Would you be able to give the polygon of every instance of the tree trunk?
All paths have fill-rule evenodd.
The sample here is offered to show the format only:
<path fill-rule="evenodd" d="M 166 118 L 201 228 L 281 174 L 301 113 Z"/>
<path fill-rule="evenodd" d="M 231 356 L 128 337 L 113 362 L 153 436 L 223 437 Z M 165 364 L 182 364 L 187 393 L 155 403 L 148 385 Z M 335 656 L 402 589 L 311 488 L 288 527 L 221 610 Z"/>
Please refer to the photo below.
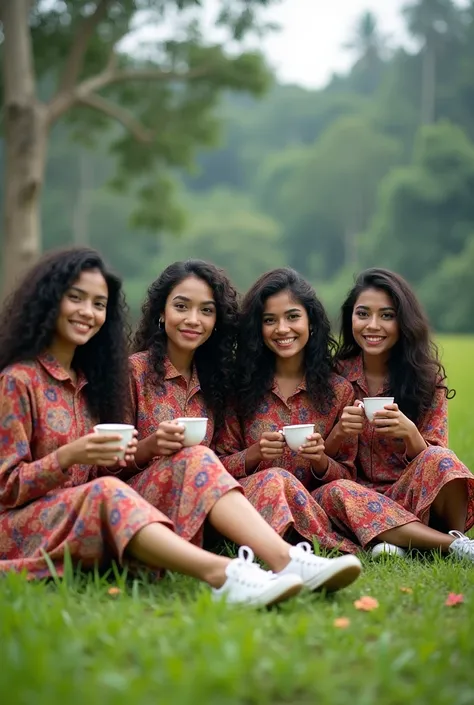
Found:
<path fill-rule="evenodd" d="M 79 181 L 72 217 L 73 241 L 75 245 L 89 245 L 89 220 L 91 203 L 90 202 L 91 194 L 93 187 L 93 174 L 91 160 L 87 158 L 83 149 L 81 150 L 78 162 Z"/>
<path fill-rule="evenodd" d="M 421 122 L 425 125 L 434 124 L 436 117 L 436 54 L 433 40 L 427 40 L 422 55 L 422 75 L 421 98 Z"/>
<path fill-rule="evenodd" d="M 356 268 L 358 263 L 358 232 L 356 228 L 346 227 L 344 233 L 344 263 L 346 267 Z"/>
<path fill-rule="evenodd" d="M 36 97 L 32 47 L 28 19 L 32 0 L 2 0 L 1 15 L 5 40 L 3 65 L 4 83 L 5 167 L 5 202 L 4 207 L 5 219 L 3 236 L 2 275 L 2 287 L 4 295 L 8 293 L 24 273 L 37 259 L 41 250 L 40 211 L 40 196 L 44 178 L 46 150 L 48 135 L 46 108 Z"/>

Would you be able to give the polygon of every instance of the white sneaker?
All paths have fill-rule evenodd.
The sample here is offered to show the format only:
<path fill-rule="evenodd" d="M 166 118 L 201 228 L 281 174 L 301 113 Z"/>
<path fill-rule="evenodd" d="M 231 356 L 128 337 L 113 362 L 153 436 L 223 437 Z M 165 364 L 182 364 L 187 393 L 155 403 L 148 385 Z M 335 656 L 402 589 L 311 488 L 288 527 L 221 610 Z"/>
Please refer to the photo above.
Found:
<path fill-rule="evenodd" d="M 460 532 L 455 530 L 453 530 L 448 533 L 455 538 L 448 550 L 459 558 L 467 559 L 474 563 L 474 539 L 469 538 Z"/>
<path fill-rule="evenodd" d="M 230 562 L 226 569 L 227 580 L 221 588 L 212 589 L 213 600 L 225 599 L 228 604 L 237 604 L 250 605 L 258 607 L 272 605 L 285 600 L 299 593 L 303 587 L 303 582 L 299 575 L 288 572 L 284 575 L 278 574 L 263 570 L 258 564 L 253 562 L 254 556 L 253 552 L 249 547 L 241 546 L 238 552 L 238 557 Z"/>
<path fill-rule="evenodd" d="M 336 591 L 349 585 L 356 580 L 360 574 L 362 566 L 358 558 L 353 555 L 346 555 L 335 558 L 326 558 L 315 555 L 309 543 L 303 542 L 289 548 L 290 562 L 278 575 L 295 574 L 301 577 L 304 587 L 312 591 L 319 589 L 324 589 L 328 591 Z"/>
<path fill-rule="evenodd" d="M 371 551 L 372 558 L 379 558 L 385 556 L 389 556 L 406 557 L 408 551 L 398 546 L 385 542 L 381 542 L 373 547 Z"/>

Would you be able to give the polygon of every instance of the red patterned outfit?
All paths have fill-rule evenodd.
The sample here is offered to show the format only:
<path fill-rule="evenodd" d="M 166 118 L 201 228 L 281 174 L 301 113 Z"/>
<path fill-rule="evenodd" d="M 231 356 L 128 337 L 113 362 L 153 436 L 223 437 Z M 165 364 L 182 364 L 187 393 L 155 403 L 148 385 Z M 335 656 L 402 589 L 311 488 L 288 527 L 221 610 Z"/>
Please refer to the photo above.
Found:
<path fill-rule="evenodd" d="M 474 477 L 467 467 L 446 447 L 448 439 L 447 400 L 444 391 L 440 389 L 436 393 L 431 407 L 418 427 L 419 431 L 429 447 L 411 460 L 406 457 L 404 441 L 400 439 L 384 438 L 377 435 L 370 424 L 366 420 L 363 432 L 359 437 L 359 447 L 357 459 L 357 483 L 333 482 L 325 486 L 318 494 L 318 500 L 338 526 L 353 526 L 357 519 L 358 507 L 364 496 L 369 498 L 375 509 L 380 502 L 389 498 L 426 524 L 430 522 L 430 508 L 438 493 L 446 483 L 456 479 L 467 479 L 469 496 L 466 531 L 474 525 Z M 342 362 L 340 373 L 352 384 L 355 396 L 359 399 L 370 396 L 363 368 L 362 356 Z M 377 396 L 386 396 L 389 390 L 385 386 L 377 391 Z M 353 500 L 354 495 L 359 497 L 357 505 Z"/>
<path fill-rule="evenodd" d="M 85 567 L 106 563 L 111 559 L 121 560 L 128 543 L 139 530 L 151 523 L 159 522 L 172 527 L 172 522 L 115 477 L 97 477 L 97 469 L 87 465 L 76 465 L 64 471 L 59 464 L 56 450 L 90 432 L 94 424 L 89 412 L 83 390 L 88 381 L 79 373 L 76 385 L 58 362 L 51 355 L 42 355 L 37 360 L 14 364 L 0 372 L 0 428 L 1 446 L 0 469 L 0 571 L 26 570 L 28 576 L 40 578 L 50 574 L 42 550 L 48 554 L 58 574 L 62 573 L 66 547 L 73 561 Z"/>
<path fill-rule="evenodd" d="M 215 503 L 230 490 L 241 489 L 240 485 L 224 468 L 215 454 L 209 447 L 214 431 L 213 419 L 205 404 L 195 369 L 189 382 L 176 370 L 169 360 L 165 360 L 164 382 L 161 388 L 156 381 L 148 352 L 141 352 L 130 356 L 131 376 L 131 389 L 133 402 L 134 416 L 131 422 L 135 424 L 140 441 L 156 431 L 160 422 L 173 420 L 178 417 L 208 417 L 207 435 L 202 445 L 185 448 L 170 456 L 158 456 L 144 469 L 135 469 L 135 474 L 126 482 L 152 505 L 162 511 L 173 520 L 176 532 L 185 539 L 198 545 L 202 544 L 204 522 Z M 128 468 L 127 472 L 129 476 L 133 468 Z"/>
<path fill-rule="evenodd" d="M 344 527 L 342 533 L 334 530 L 339 525 L 334 522 L 332 513 L 320 505 L 318 488 L 333 481 L 352 480 L 356 478 L 355 459 L 357 452 L 357 439 L 349 439 L 344 443 L 335 459 L 329 459 L 329 465 L 325 474 L 318 477 L 313 473 L 310 462 L 286 446 L 278 467 L 271 467 L 271 461 L 262 462 L 249 477 L 245 470 L 245 456 L 248 448 L 259 441 L 263 432 L 277 431 L 285 425 L 305 423 L 315 423 L 315 430 L 326 438 L 336 423 L 344 407 L 352 403 L 354 398 L 351 386 L 341 377 L 334 375 L 332 382 L 335 395 L 335 401 L 321 412 L 315 411 L 306 391 L 305 381 L 286 401 L 282 396 L 276 382 L 261 402 L 253 418 L 243 423 L 234 415 L 229 416 L 222 432 L 218 434 L 217 451 L 224 465 L 234 477 L 238 478 L 245 490 L 246 496 L 262 515 L 282 534 L 291 526 L 304 537 L 310 540 L 316 537 L 321 546 L 328 549 L 336 548 L 348 552 L 357 552 L 359 539 L 355 525 L 350 540 Z M 395 504 L 381 501 L 382 513 L 377 519 L 383 521 L 386 529 L 404 524 L 415 519 Z M 365 512 L 368 517 L 373 516 L 370 507 L 358 507 L 358 511 Z M 384 530 L 376 530 L 372 537 Z"/>

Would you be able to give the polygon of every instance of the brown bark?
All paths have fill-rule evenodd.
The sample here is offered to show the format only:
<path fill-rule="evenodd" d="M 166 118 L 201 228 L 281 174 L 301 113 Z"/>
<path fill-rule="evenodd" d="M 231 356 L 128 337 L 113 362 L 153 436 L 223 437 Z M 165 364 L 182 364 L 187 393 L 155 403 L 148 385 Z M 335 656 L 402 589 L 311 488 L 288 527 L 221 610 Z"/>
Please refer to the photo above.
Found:
<path fill-rule="evenodd" d="M 5 167 L 5 191 L 2 269 L 2 288 L 4 294 L 10 291 L 20 277 L 36 260 L 41 250 L 40 211 L 40 198 L 44 177 L 47 132 L 45 107 L 36 98 L 31 40 L 28 24 L 28 16 L 30 9 L 30 0 L 3 0 L 1 9 L 5 41 L 5 59 L 3 63 L 4 81 Z"/>

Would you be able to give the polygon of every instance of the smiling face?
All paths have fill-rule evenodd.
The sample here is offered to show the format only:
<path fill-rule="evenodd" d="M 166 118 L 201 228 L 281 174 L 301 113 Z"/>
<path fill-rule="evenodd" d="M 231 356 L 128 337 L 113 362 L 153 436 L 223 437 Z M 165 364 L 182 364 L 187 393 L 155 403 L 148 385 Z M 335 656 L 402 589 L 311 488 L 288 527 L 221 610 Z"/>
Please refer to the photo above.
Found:
<path fill-rule="evenodd" d="M 216 323 L 216 305 L 212 289 L 205 281 L 194 276 L 188 276 L 173 288 L 168 296 L 162 317 L 164 321 L 165 331 L 168 338 L 168 352 L 179 351 L 193 352 L 210 338 Z"/>
<path fill-rule="evenodd" d="M 262 334 L 265 345 L 280 358 L 292 358 L 297 355 L 302 356 L 310 335 L 308 315 L 304 306 L 292 296 L 291 292 L 283 291 L 266 299 L 264 307 L 262 321 Z"/>
<path fill-rule="evenodd" d="M 370 288 L 362 292 L 355 303 L 352 316 L 352 328 L 354 339 L 362 350 L 364 355 L 388 355 L 390 350 L 397 342 L 399 338 L 399 329 L 394 304 L 390 296 L 383 290 Z"/>
<path fill-rule="evenodd" d="M 69 288 L 61 300 L 59 313 L 56 325 L 55 346 L 63 349 L 76 347 L 85 344 L 98 332 L 105 322 L 108 296 L 108 289 L 106 281 L 98 269 L 83 271 L 79 277 Z"/>

